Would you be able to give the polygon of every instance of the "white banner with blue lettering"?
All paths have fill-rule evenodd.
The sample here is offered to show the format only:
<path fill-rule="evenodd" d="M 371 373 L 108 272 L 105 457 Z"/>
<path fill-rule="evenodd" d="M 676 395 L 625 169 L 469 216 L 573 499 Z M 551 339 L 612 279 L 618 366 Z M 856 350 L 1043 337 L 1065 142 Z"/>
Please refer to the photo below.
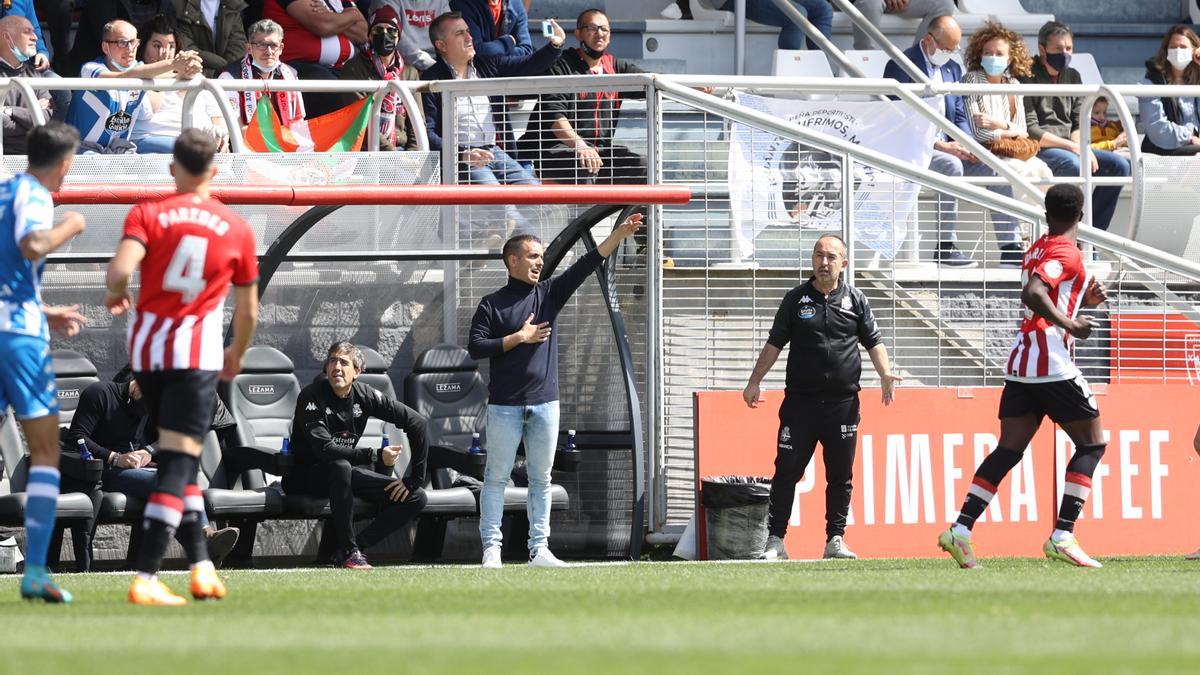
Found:
<path fill-rule="evenodd" d="M 742 259 L 751 259 L 755 252 L 755 240 L 768 226 L 842 232 L 842 166 L 839 158 L 759 129 L 734 122 L 731 129 L 728 176 L 734 238 Z M 870 148 L 924 168 L 929 164 L 937 127 L 901 102 L 884 101 L 845 102 L 778 99 L 738 93 L 737 103 L 787 120 L 801 126 Z M 867 246 L 889 260 L 894 257 L 907 232 L 909 217 L 915 207 L 919 186 L 858 163 L 853 165 L 854 189 L 853 237 L 856 244 Z"/>

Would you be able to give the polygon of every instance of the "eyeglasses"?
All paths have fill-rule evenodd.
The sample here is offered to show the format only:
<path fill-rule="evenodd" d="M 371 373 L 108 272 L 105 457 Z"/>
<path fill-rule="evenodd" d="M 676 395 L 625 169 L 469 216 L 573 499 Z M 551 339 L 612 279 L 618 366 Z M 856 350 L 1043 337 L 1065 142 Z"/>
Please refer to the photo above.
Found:
<path fill-rule="evenodd" d="M 133 39 L 104 40 L 105 43 L 115 45 L 121 49 L 136 48 L 140 43 L 140 39 Z"/>
<path fill-rule="evenodd" d="M 380 25 L 376 26 L 372 27 L 371 31 L 377 33 L 385 33 L 394 35 L 398 35 L 399 31 L 395 26 Z"/>
<path fill-rule="evenodd" d="M 251 44 L 254 48 L 269 52 L 278 51 L 282 48 L 282 43 L 266 42 L 258 41 L 260 42 L 251 42 Z"/>
<path fill-rule="evenodd" d="M 587 33 L 610 34 L 611 30 L 609 26 L 587 25 L 579 27 L 579 30 Z"/>

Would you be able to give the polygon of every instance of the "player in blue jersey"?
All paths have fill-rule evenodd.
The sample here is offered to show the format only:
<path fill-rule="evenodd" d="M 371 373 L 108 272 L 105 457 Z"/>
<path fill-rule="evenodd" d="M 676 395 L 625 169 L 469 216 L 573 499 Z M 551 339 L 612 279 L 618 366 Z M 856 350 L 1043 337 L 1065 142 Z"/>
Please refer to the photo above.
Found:
<path fill-rule="evenodd" d="M 26 567 L 19 591 L 24 598 L 67 603 L 72 596 L 54 583 L 46 567 L 47 552 L 55 522 L 59 486 L 58 407 L 55 380 L 49 353 L 49 327 L 69 335 L 77 332 L 81 318 L 72 307 L 42 307 L 41 280 L 45 257 L 83 231 L 86 224 L 81 214 L 70 212 L 55 226 L 51 192 L 60 189 L 80 143 L 76 129 L 55 121 L 30 131 L 27 171 L 0 183 L 0 293 L 0 352 L 6 355 L 5 367 L 0 370 L 0 411 L 11 405 L 32 453 L 26 491 L 25 525 L 27 537 Z"/>

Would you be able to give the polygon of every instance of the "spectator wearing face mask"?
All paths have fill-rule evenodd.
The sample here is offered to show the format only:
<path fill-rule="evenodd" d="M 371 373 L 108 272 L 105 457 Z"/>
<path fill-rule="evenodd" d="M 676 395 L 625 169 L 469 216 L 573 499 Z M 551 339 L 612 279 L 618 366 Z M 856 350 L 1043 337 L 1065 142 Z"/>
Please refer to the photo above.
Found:
<path fill-rule="evenodd" d="M 1082 96 L 1024 96 L 1028 134 L 1040 147 L 1037 157 L 1047 164 L 1055 176 L 1079 177 L 1080 173 L 1080 122 Z M 1030 75 L 1019 79 L 1028 84 L 1074 85 L 1083 83 L 1079 72 L 1069 66 L 1073 49 L 1073 33 L 1069 27 L 1056 21 L 1049 21 L 1039 31 L 1038 39 L 1039 55 L 1034 60 Z M 1093 189 L 1091 225 L 1100 229 L 1108 229 L 1115 212 L 1121 186 L 1100 186 Z M 1116 153 L 1093 149 L 1089 154 L 1092 175 L 1099 177 L 1126 177 L 1130 175 L 1130 161 Z"/>
<path fill-rule="evenodd" d="M 384 4 L 371 16 L 367 46 L 343 67 L 340 74 L 341 80 L 419 80 L 419 71 L 407 64 L 397 51 L 401 32 L 401 21 L 393 8 Z M 416 148 L 410 120 L 398 94 L 394 92 L 387 92 L 384 98 L 380 116 L 380 150 L 399 150 Z M 364 97 L 366 92 L 352 92 L 344 95 L 342 105 L 348 105 Z"/>
<path fill-rule="evenodd" d="M 252 79 L 293 81 L 298 79 L 296 71 L 280 60 L 284 41 L 284 29 L 273 20 L 263 19 L 251 25 L 247 32 L 246 55 L 241 59 L 228 65 L 220 74 L 219 79 Z M 230 102 L 238 112 L 240 124 L 243 132 L 254 117 L 260 97 L 268 95 L 281 124 L 285 128 L 307 117 L 302 96 L 298 92 L 278 91 L 235 91 L 229 90 Z"/>
<path fill-rule="evenodd" d="M 1143 152 L 1161 155 L 1193 155 L 1200 152 L 1200 97 L 1181 96 L 1177 97 L 1139 97 L 1139 113 L 1144 126 Z M 1165 35 L 1155 56 L 1146 61 L 1146 75 L 1143 84 L 1162 85 L 1200 85 L 1200 39 L 1190 26 L 1176 25 Z"/>
<path fill-rule="evenodd" d="M 42 76 L 33 63 L 33 56 L 36 52 L 37 39 L 30 21 L 22 16 L 10 15 L 0 19 L 0 76 L 33 78 Z M 26 154 L 28 133 L 34 126 L 33 111 L 25 106 L 24 95 L 14 87 L 7 90 L 0 115 L 0 121 L 3 127 L 3 153 L 8 154 Z M 37 90 L 38 102 L 48 118 L 51 113 L 51 97 L 45 90 Z"/>

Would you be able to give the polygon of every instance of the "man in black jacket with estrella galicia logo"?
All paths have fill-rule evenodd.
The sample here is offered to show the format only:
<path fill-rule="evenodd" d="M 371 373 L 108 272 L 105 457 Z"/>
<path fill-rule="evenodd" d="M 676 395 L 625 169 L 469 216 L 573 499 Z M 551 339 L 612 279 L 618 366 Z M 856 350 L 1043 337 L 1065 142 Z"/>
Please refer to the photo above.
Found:
<path fill-rule="evenodd" d="M 486 429 L 487 451 L 484 483 L 480 499 L 480 530 L 483 549 L 483 568 L 501 567 L 501 523 L 504 507 L 504 492 L 515 461 L 517 447 L 524 441 L 528 473 L 529 565 L 540 567 L 564 567 L 548 548 L 550 505 L 550 480 L 559 429 L 559 396 L 556 335 L 554 328 L 559 313 L 576 290 L 624 240 L 639 230 L 644 216 L 636 213 L 620 223 L 602 243 L 575 262 L 560 276 L 541 280 L 544 246 L 533 235 L 519 235 L 508 240 L 502 250 L 509 277 L 507 285 L 482 299 L 475 313 L 469 335 L 469 352 L 473 359 L 491 359 Z"/>
<path fill-rule="evenodd" d="M 294 466 L 282 482 L 285 493 L 329 498 L 331 514 L 330 522 L 337 545 L 333 559 L 334 564 L 349 569 L 371 569 L 361 550 L 378 543 L 421 512 L 427 500 L 424 489 L 428 451 L 427 419 L 412 409 L 357 380 L 365 365 L 361 351 L 350 342 L 338 341 L 329 347 L 324 371 L 327 378 L 304 387 L 297 399 L 289 444 L 294 456 Z M 402 450 L 401 446 L 370 448 L 357 446 L 370 417 L 390 423 L 407 434 L 412 452 L 409 476 L 401 480 L 390 475 Z M 354 497 L 381 503 L 382 511 L 356 538 L 353 528 Z"/>
<path fill-rule="evenodd" d="M 786 294 L 742 396 L 751 409 L 764 402 L 759 385 L 786 345 L 792 344 L 787 363 L 785 396 L 780 408 L 775 471 L 771 489 L 768 540 L 762 557 L 771 561 L 788 558 L 783 544 L 797 484 L 821 442 L 826 476 L 826 535 L 825 558 L 857 558 L 843 540 L 853 486 L 852 475 L 857 438 L 861 368 L 860 344 L 865 348 L 881 380 L 883 404 L 892 403 L 895 385 L 903 379 L 892 373 L 885 345 L 865 296 L 840 277 L 848 265 L 846 244 L 838 235 L 827 234 L 820 237 L 813 248 L 813 277 Z"/>

